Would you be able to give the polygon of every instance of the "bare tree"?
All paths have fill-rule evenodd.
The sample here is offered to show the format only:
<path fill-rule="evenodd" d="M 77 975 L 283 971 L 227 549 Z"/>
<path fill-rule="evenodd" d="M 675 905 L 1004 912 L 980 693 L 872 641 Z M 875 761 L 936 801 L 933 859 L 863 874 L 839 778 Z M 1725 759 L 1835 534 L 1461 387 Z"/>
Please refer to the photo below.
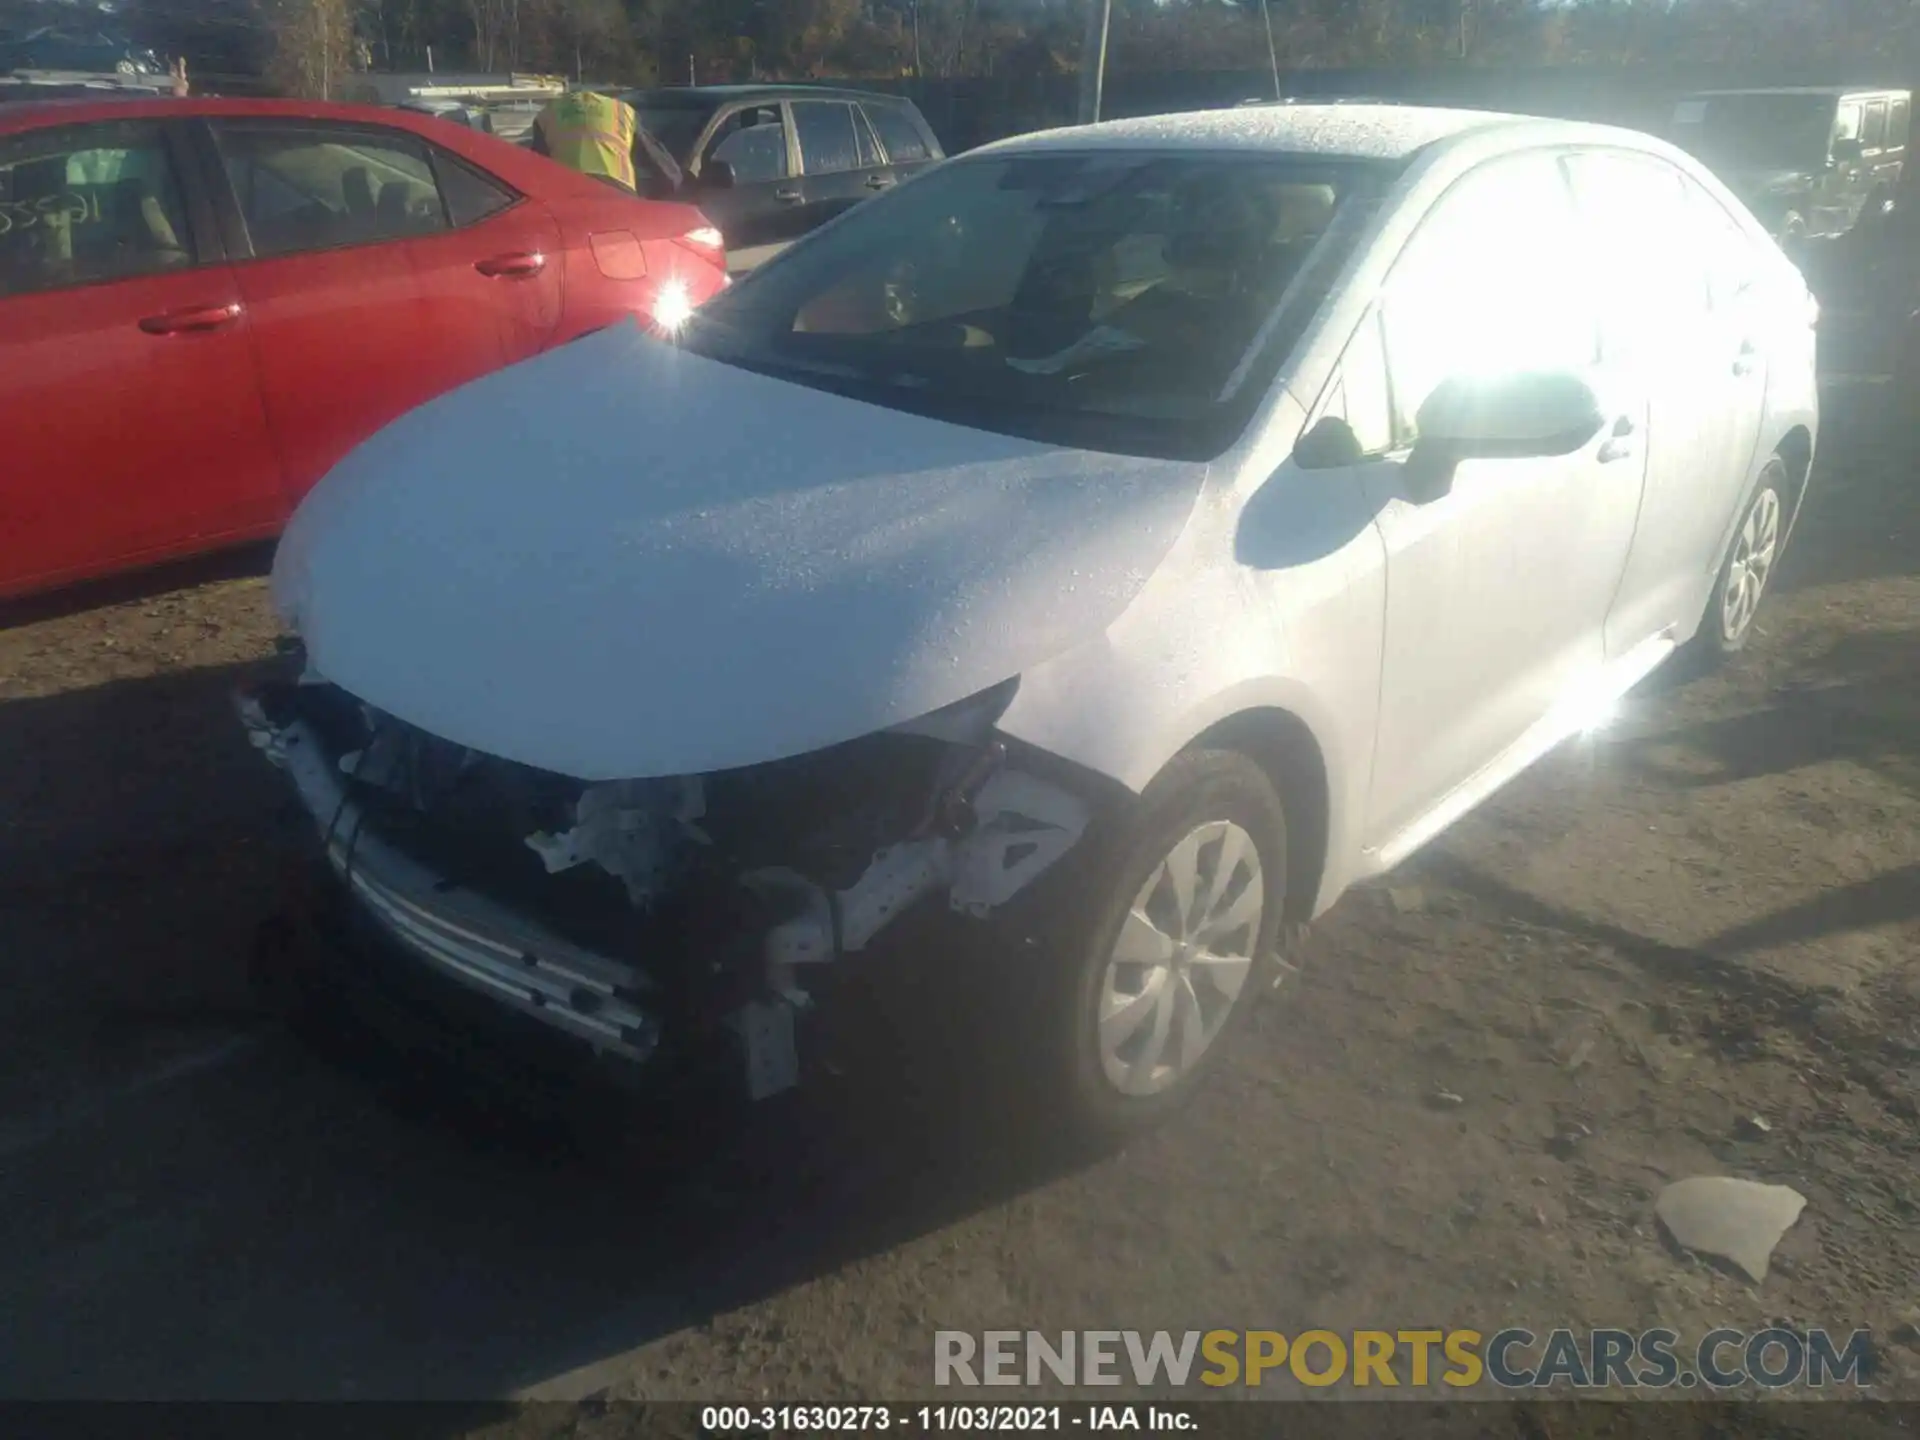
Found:
<path fill-rule="evenodd" d="M 430 46 L 442 56 L 468 52 L 475 68 L 538 67 L 595 78 L 687 75 L 690 61 L 703 79 L 832 76 L 940 77 L 1044 74 L 1073 62 L 1088 0 L 121 0 L 128 13 L 164 52 L 192 54 L 202 70 L 252 71 L 259 63 L 226 60 L 235 34 L 272 39 L 275 73 L 287 88 L 314 95 L 337 89 L 352 5 L 363 8 L 376 56 L 393 64 Z M 1113 71 L 1267 68 L 1269 15 L 1277 68 L 1446 64 L 1672 63 L 1738 67 L 1868 68 L 1920 66 L 1920 0 L 1266 0 L 1114 0 Z"/>
<path fill-rule="evenodd" d="M 515 53 L 515 63 L 530 63 L 544 70 L 567 72 L 577 80 L 609 78 L 616 71 L 624 75 L 632 70 L 633 27 L 619 0 L 519 0 L 518 31 L 520 37 Z"/>
<path fill-rule="evenodd" d="M 970 35 L 979 10 L 978 0 L 923 0 L 921 8 L 923 59 L 930 73 L 942 77 L 966 73 Z"/>
<path fill-rule="evenodd" d="M 517 0 L 465 0 L 465 8 L 473 27 L 475 59 L 483 71 L 493 72 L 508 47 L 516 21 Z"/>
<path fill-rule="evenodd" d="M 349 0 L 282 0 L 272 14 L 273 45 L 267 77 L 286 94 L 329 100 L 352 67 L 354 52 L 354 32 Z"/>

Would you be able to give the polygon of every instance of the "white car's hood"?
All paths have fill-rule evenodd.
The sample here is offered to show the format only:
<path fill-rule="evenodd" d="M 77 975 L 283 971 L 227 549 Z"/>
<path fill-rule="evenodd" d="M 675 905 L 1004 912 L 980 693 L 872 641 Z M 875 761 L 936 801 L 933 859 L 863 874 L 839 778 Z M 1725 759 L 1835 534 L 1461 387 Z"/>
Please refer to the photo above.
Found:
<path fill-rule="evenodd" d="M 468 386 L 405 416 L 345 459 L 299 507 L 275 560 L 273 592 L 282 615 L 304 636 L 313 668 L 365 701 L 446 739 L 501 757 L 590 780 L 704 772 L 793 755 L 916 718 L 1010 677 L 1101 631 L 1129 604 L 1176 539 L 1201 488 L 1204 466 L 1063 450 L 880 408 L 700 359 L 621 326 Z"/>

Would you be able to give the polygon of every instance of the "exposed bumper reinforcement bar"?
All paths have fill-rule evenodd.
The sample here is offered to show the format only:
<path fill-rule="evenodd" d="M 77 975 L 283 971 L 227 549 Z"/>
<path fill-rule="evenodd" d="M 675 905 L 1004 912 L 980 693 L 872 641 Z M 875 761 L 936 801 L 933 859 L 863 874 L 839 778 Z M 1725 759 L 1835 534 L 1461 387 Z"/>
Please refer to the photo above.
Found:
<path fill-rule="evenodd" d="M 369 917 L 405 950 L 446 976 L 593 1046 L 643 1062 L 652 1056 L 660 1040 L 659 1022 L 637 1002 L 650 984 L 635 967 L 574 945 L 532 921 L 455 884 L 412 859 L 369 829 L 315 734 L 302 720 L 278 727 L 243 700 L 243 718 L 265 752 L 289 772 L 304 806 L 320 829 L 328 862 Z"/>

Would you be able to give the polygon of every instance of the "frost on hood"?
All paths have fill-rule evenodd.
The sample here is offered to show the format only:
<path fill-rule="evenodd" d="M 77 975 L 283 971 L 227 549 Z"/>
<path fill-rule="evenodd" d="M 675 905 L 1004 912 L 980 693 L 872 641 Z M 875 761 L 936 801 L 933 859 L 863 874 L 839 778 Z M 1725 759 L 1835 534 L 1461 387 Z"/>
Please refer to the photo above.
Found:
<path fill-rule="evenodd" d="M 591 862 L 623 882 L 631 902 L 643 911 L 650 908 L 670 876 L 675 856 L 687 840 L 704 846 L 712 842 L 696 822 L 706 814 L 703 787 L 697 775 L 659 779 L 617 781 L 587 787 L 575 805 L 575 826 L 557 836 L 542 831 L 526 837 L 525 844 L 539 855 L 550 875 Z"/>
<path fill-rule="evenodd" d="M 586 782 L 723 771 L 810 752 L 914 720 L 1041 664 L 1099 635 L 1136 599 L 1181 535 L 1205 484 L 1205 463 L 1079 451 L 960 426 L 761 376 L 648 342 L 620 327 L 471 384 L 410 414 L 360 447 L 304 500 L 275 559 L 275 601 L 296 622 L 314 664 L 351 695 L 452 744 Z"/>

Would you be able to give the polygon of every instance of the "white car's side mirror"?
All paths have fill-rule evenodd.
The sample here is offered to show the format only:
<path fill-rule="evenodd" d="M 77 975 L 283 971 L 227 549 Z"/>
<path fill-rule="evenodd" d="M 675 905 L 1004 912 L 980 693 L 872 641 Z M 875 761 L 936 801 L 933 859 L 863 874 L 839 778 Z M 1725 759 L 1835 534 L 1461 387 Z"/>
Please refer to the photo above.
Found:
<path fill-rule="evenodd" d="M 1572 454 L 1593 439 L 1605 421 L 1598 399 L 1585 380 L 1567 373 L 1534 373 L 1506 376 L 1449 378 L 1436 387 L 1417 412 L 1417 441 L 1407 463 L 1407 477 L 1415 499 L 1424 504 L 1449 492 L 1456 467 L 1464 460 L 1544 458 Z"/>
<path fill-rule="evenodd" d="M 1331 415 L 1323 417 L 1305 431 L 1295 445 L 1293 456 L 1295 464 L 1304 469 L 1336 469 L 1360 464 L 1364 458 L 1363 450 L 1356 434 L 1345 419 Z"/>

